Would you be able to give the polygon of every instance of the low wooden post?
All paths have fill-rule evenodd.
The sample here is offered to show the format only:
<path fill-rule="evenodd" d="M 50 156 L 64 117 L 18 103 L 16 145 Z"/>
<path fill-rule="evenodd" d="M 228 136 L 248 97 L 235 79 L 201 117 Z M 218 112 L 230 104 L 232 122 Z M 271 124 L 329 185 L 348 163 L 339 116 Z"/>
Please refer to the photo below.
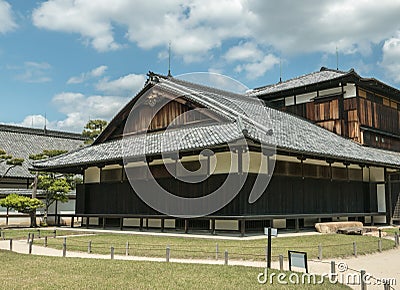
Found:
<path fill-rule="evenodd" d="M 56 238 L 56 228 L 53 232 L 53 238 Z"/>
<path fill-rule="evenodd" d="M 27 238 L 27 243 L 31 242 L 30 241 L 31 235 L 29 232 Z"/>
<path fill-rule="evenodd" d="M 364 270 L 359 271 L 361 272 L 360 277 L 361 290 L 366 290 L 367 288 L 366 282 L 365 279 L 366 271 Z"/>
<path fill-rule="evenodd" d="M 34 233 L 32 233 L 31 236 L 31 240 L 33 243 L 34 239 Z"/>
<path fill-rule="evenodd" d="M 228 258 L 229 260 L 228 252 L 229 251 L 225 250 L 224 257 L 225 259 L 224 264 L 227 265 L 228 265 Z"/>
<path fill-rule="evenodd" d="M 355 240 L 353 243 L 353 254 L 356 258 L 357 256 L 357 246 Z"/>
<path fill-rule="evenodd" d="M 65 237 L 63 243 L 63 247 L 62 256 L 65 257 L 66 257 L 67 246 L 67 242 Z"/>
<path fill-rule="evenodd" d="M 380 238 L 378 241 L 378 251 L 381 252 L 382 252 L 382 241 Z"/>
<path fill-rule="evenodd" d="M 71 219 L 71 228 L 74 228 L 74 216 L 72 216 Z"/>
<path fill-rule="evenodd" d="M 5 232 L 3 231 L 1 231 L 1 236 L 2 240 L 5 240 Z"/>
<path fill-rule="evenodd" d="M 31 254 L 32 252 L 32 243 L 33 245 L 32 240 L 29 241 L 28 253 Z"/>
<path fill-rule="evenodd" d="M 125 251 L 126 249 L 125 254 L 127 256 L 129 256 L 129 241 L 127 241 L 126 244 L 126 248 Z"/>
<path fill-rule="evenodd" d="M 395 233 L 395 247 L 398 247 L 399 245 L 399 235 L 396 231 Z"/>
<path fill-rule="evenodd" d="M 322 246 L 320 243 L 318 246 L 318 259 L 321 260 L 323 259 Z"/>
<path fill-rule="evenodd" d="M 218 260 L 218 256 L 219 250 L 218 243 L 216 243 L 216 252 L 215 259 Z"/>
<path fill-rule="evenodd" d="M 89 228 L 90 218 L 88 217 L 86 217 L 86 222 L 85 220 L 86 224 L 86 228 L 88 229 Z"/>
<path fill-rule="evenodd" d="M 139 223 L 139 230 L 142 231 L 143 229 L 143 219 L 141 216 Z"/>
<path fill-rule="evenodd" d="M 170 249 L 169 245 L 167 245 L 166 250 L 166 262 L 169 262 L 170 260 Z"/>
<path fill-rule="evenodd" d="M 120 229 L 122 232 L 123 228 L 123 221 L 124 223 L 123 218 L 122 216 L 120 219 Z"/>
<path fill-rule="evenodd" d="M 92 252 L 92 243 L 91 239 L 88 243 L 88 251 L 87 249 L 88 254 L 91 254 Z"/>
<path fill-rule="evenodd" d="M 47 247 L 48 245 L 48 238 L 46 235 L 44 238 L 44 247 Z"/>
<path fill-rule="evenodd" d="M 111 258 L 112 261 L 114 258 L 114 248 L 112 245 L 110 250 L 111 254 L 110 252 Z"/>
<path fill-rule="evenodd" d="M 279 267 L 280 271 L 283 271 L 284 265 L 284 259 L 283 255 L 280 254 L 279 257 Z"/>
<path fill-rule="evenodd" d="M 13 249 L 13 239 L 10 239 L 9 242 L 9 250 L 12 251 Z"/>
<path fill-rule="evenodd" d="M 380 239 L 382 236 L 382 230 L 380 229 L 378 229 L 379 237 Z"/>
<path fill-rule="evenodd" d="M 38 238 L 41 239 L 41 233 L 39 228 L 38 231 Z"/>
<path fill-rule="evenodd" d="M 336 272 L 336 268 L 335 261 L 331 261 L 331 264 L 330 271 L 333 276 Z"/>

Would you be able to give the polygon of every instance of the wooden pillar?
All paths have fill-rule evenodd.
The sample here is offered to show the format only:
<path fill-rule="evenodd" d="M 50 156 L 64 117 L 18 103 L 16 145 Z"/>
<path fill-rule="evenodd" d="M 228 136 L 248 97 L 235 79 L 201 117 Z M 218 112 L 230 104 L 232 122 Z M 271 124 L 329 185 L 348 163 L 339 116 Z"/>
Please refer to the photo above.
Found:
<path fill-rule="evenodd" d="M 385 176 L 387 176 L 387 197 L 388 195 L 387 202 L 388 204 L 386 208 L 387 208 L 387 222 L 390 226 L 392 223 L 392 216 L 393 212 L 392 203 L 392 188 L 391 175 L 386 173 L 388 172 L 387 171 L 385 167 Z"/>
<path fill-rule="evenodd" d="M 216 232 L 215 227 L 215 219 L 211 219 L 211 234 L 214 235 L 215 235 Z"/>
<path fill-rule="evenodd" d="M 141 216 L 140 219 L 139 230 L 142 231 L 143 229 L 143 219 Z"/>
<path fill-rule="evenodd" d="M 186 218 L 184 221 L 184 232 L 187 233 L 188 233 L 189 227 L 189 222 Z"/>
<path fill-rule="evenodd" d="M 244 237 L 245 235 L 245 221 L 246 220 L 242 219 L 240 221 L 240 231 L 241 237 Z"/>
<path fill-rule="evenodd" d="M 299 227 L 300 229 L 299 222 L 299 218 L 296 218 L 295 221 L 295 232 L 299 232 Z"/>
<path fill-rule="evenodd" d="M 165 219 L 163 218 L 161 218 L 161 232 L 164 232 L 165 226 Z"/>

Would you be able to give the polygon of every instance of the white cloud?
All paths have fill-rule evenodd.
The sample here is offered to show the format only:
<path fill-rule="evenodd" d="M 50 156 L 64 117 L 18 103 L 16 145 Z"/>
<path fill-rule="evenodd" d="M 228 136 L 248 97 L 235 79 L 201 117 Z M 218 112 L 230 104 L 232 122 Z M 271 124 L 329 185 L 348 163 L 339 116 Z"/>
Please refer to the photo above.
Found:
<path fill-rule="evenodd" d="M 12 123 L 12 125 L 16 125 L 25 127 L 36 128 L 44 128 L 45 124 L 46 126 L 46 128 L 54 128 L 55 122 L 51 122 L 42 115 L 27 115 L 21 123 Z"/>
<path fill-rule="evenodd" d="M 75 132 L 81 132 L 89 119 L 102 119 L 110 121 L 112 117 L 116 115 L 129 100 L 131 98 L 127 98 L 112 96 L 100 96 L 96 95 L 90 96 L 86 96 L 80 93 L 65 92 L 55 95 L 52 100 L 53 104 L 59 112 L 63 113 L 66 117 L 61 120 L 48 120 L 42 115 L 28 115 L 19 123 L 13 123 L 13 125 L 17 125 L 27 127 L 43 128 L 46 123 L 46 128 L 50 129 Z"/>
<path fill-rule="evenodd" d="M 262 51 L 258 48 L 256 44 L 252 42 L 245 42 L 247 43 L 242 43 L 236 46 L 232 47 L 225 53 L 224 57 L 228 62 L 241 61 L 257 61 L 261 59 L 263 55 Z"/>
<path fill-rule="evenodd" d="M 87 0 L 76 1 L 72 0 L 49 0 L 39 4 L 32 14 L 33 23 L 39 28 L 77 34 L 88 44 L 98 51 L 108 51 L 118 49 L 131 42 L 143 49 L 159 49 L 159 58 L 165 58 L 168 42 L 172 41 L 172 53 L 174 57 L 180 57 L 187 63 L 213 59 L 216 63 L 223 61 L 230 63 L 242 62 L 235 68 L 239 71 L 255 72 L 254 78 L 263 74 L 274 61 L 271 54 L 278 54 L 288 57 L 295 54 L 319 52 L 327 54 L 334 54 L 337 46 L 341 54 L 371 55 L 373 46 L 392 39 L 398 29 L 398 11 L 400 11 L 400 1 L 386 0 L 376 1 L 358 0 L 319 1 L 315 0 L 295 1 L 285 0 L 277 1 L 227 0 L 166 0 L 161 2 L 156 0 L 141 1 L 119 0 L 112 1 L 104 0 L 91 1 Z M 84 75 L 69 79 L 69 83 L 81 82 Z M 232 41 L 243 41 L 238 45 L 225 51 Z M 110 82 L 106 79 L 98 85 L 100 89 Z M 214 55 L 220 53 L 224 56 L 218 60 Z M 124 34 L 125 38 L 117 37 Z"/>
<path fill-rule="evenodd" d="M 53 79 L 49 76 L 49 72 L 52 68 L 51 65 L 46 62 L 40 62 L 42 63 L 37 62 L 30 61 L 26 62 L 25 62 L 23 66 L 20 66 L 8 67 L 8 69 L 13 70 L 19 71 L 18 75 L 16 75 L 16 79 L 29 83 L 42 83 L 49 82 Z"/>
<path fill-rule="evenodd" d="M 397 83 L 400 83 L 400 31 L 397 36 L 398 37 L 393 37 L 385 41 L 382 49 L 383 55 L 382 61 L 380 64 L 385 70 L 386 74 L 393 80 Z"/>
<path fill-rule="evenodd" d="M 66 115 L 66 118 L 63 120 L 52 122 L 51 123 L 56 129 L 80 132 L 89 119 L 104 119 L 109 121 L 113 116 L 117 114 L 120 109 L 128 102 L 130 98 L 119 97 L 115 96 L 102 96 L 96 95 L 90 96 L 86 96 L 80 93 L 65 92 L 55 95 L 51 101 L 58 111 Z"/>
<path fill-rule="evenodd" d="M 78 76 L 74 76 L 69 79 L 68 78 L 67 84 L 77 84 L 82 83 L 87 80 L 91 78 L 95 78 L 100 77 L 104 74 L 108 67 L 104 65 L 102 65 L 90 71 L 85 73 L 82 73 Z"/>
<path fill-rule="evenodd" d="M 355 2 L 351 0 L 325 1 L 310 0 L 306 1 L 254 1 L 239 0 L 231 1 L 196 0 L 186 1 L 181 0 L 155 1 L 144 1 L 116 0 L 111 3 L 107 0 L 89 1 L 51 0 L 41 4 L 33 13 L 33 22 L 38 27 L 58 31 L 77 33 L 89 40 L 91 45 L 99 51 L 113 50 L 122 47 L 115 39 L 113 29 L 126 27 L 126 37 L 143 48 L 165 47 L 171 40 L 174 53 L 190 60 L 207 53 L 212 49 L 220 47 L 223 42 L 230 39 L 243 38 L 267 45 L 286 53 L 295 53 L 320 51 L 334 53 L 336 45 L 344 52 L 349 53 L 359 52 L 368 54 L 371 50 L 371 45 L 386 39 L 398 28 L 398 12 L 400 8 L 400 1 L 387 0 L 377 1 L 362 0 Z M 150 23 L 148 19 L 157 19 Z"/>
<path fill-rule="evenodd" d="M 246 74 L 247 78 L 252 79 L 258 78 L 259 77 L 265 74 L 266 72 L 267 71 L 271 69 L 280 62 L 279 58 L 278 58 L 272 54 L 267 54 L 269 55 L 264 56 L 261 60 L 245 64 L 241 64 L 236 66 L 235 71 L 240 72 L 244 71 Z"/>
<path fill-rule="evenodd" d="M 139 74 L 130 74 L 119 78 L 115 80 L 110 80 L 107 78 L 100 80 L 96 85 L 96 89 L 109 94 L 131 96 L 135 94 L 138 90 L 142 88 L 144 84 L 146 79 L 145 75 Z"/>
<path fill-rule="evenodd" d="M 0 33 L 6 33 L 13 30 L 17 27 L 17 25 L 14 20 L 11 6 L 8 2 L 1 0 L 0 1 Z"/>

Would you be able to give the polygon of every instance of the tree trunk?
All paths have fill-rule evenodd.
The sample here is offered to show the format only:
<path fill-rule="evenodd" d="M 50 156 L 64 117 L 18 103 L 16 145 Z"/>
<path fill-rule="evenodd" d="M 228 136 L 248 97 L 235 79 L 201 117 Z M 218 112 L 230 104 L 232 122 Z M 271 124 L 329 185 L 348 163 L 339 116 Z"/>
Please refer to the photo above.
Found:
<path fill-rule="evenodd" d="M 6 226 L 8 226 L 9 222 L 9 209 L 7 206 L 6 217 Z"/>
<path fill-rule="evenodd" d="M 37 192 L 38 178 L 39 172 L 37 171 L 35 175 L 33 185 L 32 198 L 36 198 L 37 196 Z M 34 210 L 34 211 L 30 213 L 31 221 L 31 227 L 37 227 L 36 220 L 36 210 Z"/>
<path fill-rule="evenodd" d="M 46 205 L 44 214 L 43 219 L 43 223 L 46 227 L 47 226 L 47 222 L 48 212 L 48 206 Z"/>
<path fill-rule="evenodd" d="M 30 217 L 30 227 L 37 227 L 36 218 L 36 210 L 32 211 L 29 213 Z"/>

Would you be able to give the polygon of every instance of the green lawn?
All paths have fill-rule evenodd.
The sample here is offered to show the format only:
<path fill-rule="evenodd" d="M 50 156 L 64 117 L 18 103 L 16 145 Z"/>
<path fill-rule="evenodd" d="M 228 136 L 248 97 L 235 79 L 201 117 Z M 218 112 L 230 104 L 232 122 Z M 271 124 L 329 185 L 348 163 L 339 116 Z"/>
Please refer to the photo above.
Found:
<path fill-rule="evenodd" d="M 266 239 L 256 240 L 215 240 L 200 238 L 174 237 L 139 235 L 115 234 L 97 234 L 88 236 L 75 236 L 67 237 L 67 250 L 87 252 L 89 240 L 91 243 L 92 253 L 109 254 L 111 245 L 115 248 L 115 255 L 125 255 L 126 243 L 129 242 L 129 254 L 137 256 L 165 257 L 166 246 L 169 245 L 171 252 L 171 258 L 191 258 L 212 259 L 216 259 L 216 246 L 218 243 L 219 255 L 219 259 L 223 259 L 224 251 L 228 251 L 230 259 L 241 260 L 265 260 L 266 244 Z M 314 235 L 294 237 L 280 237 L 272 239 L 272 257 L 276 260 L 280 254 L 287 258 L 287 250 L 294 250 L 307 252 L 309 259 L 317 259 L 318 255 L 318 245 L 322 244 L 322 250 L 323 258 L 336 258 L 350 256 L 353 254 L 353 242 L 357 243 L 357 254 L 360 255 L 378 251 L 378 238 L 367 236 L 355 236 L 332 234 Z M 62 238 L 56 239 L 48 239 L 48 246 L 51 247 L 61 249 L 63 242 Z M 382 243 L 382 249 L 386 250 L 394 248 L 394 242 L 383 238 Z M 43 244 L 43 240 L 35 240 L 35 244 Z"/>
<path fill-rule="evenodd" d="M 285 285 L 271 284 L 260 285 L 257 281 L 257 275 L 264 270 L 250 267 L 234 266 L 203 265 L 171 263 L 141 262 L 110 260 L 101 260 L 23 255 L 6 251 L 0 251 L 0 259 L 3 263 L 0 269 L 1 283 L 1 289 L 273 289 L 350 289 L 342 285 L 333 285 L 326 281 L 323 285 Z"/>

